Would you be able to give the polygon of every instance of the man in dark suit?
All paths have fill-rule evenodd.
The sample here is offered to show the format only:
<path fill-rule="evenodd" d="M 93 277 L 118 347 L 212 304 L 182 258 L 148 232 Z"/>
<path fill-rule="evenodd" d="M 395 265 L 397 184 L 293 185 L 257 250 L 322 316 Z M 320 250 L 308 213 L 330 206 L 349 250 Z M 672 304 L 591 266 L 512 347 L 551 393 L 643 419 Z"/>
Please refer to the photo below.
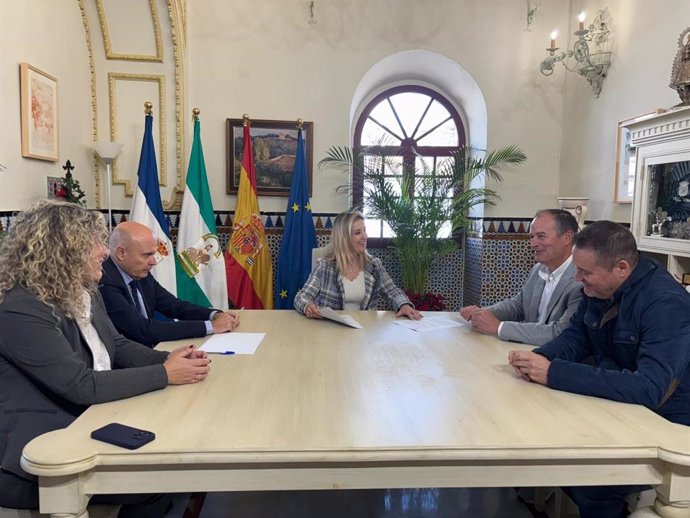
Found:
<path fill-rule="evenodd" d="M 152 347 L 162 341 L 176 340 L 232 331 L 239 323 L 238 315 L 232 313 L 196 305 L 179 299 L 162 287 L 149 272 L 157 263 L 158 241 L 152 231 L 144 225 L 136 222 L 123 222 L 114 229 L 110 238 L 110 257 L 103 264 L 103 274 L 99 288 L 111 319 L 118 331 L 130 339 Z M 174 320 L 164 321 L 153 318 L 156 312 Z"/>

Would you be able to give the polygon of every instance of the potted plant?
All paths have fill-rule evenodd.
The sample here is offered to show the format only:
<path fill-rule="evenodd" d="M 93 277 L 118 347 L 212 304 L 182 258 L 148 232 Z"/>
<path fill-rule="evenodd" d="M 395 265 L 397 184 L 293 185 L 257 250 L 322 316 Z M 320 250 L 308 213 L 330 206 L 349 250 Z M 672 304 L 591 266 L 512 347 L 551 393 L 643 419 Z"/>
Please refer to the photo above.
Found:
<path fill-rule="evenodd" d="M 75 203 L 82 206 L 86 206 L 86 202 L 84 199 L 86 195 L 82 188 L 81 188 L 79 180 L 74 179 L 71 171 L 74 169 L 70 160 L 67 160 L 65 166 L 62 167 L 66 172 L 65 176 L 61 179 L 60 185 L 55 187 L 53 194 L 56 198 L 61 198 L 69 202 Z"/>
<path fill-rule="evenodd" d="M 352 175 L 352 184 L 340 186 L 338 190 L 352 190 L 353 184 L 363 185 L 363 207 L 368 217 L 380 219 L 389 225 L 395 234 L 392 241 L 401 265 L 403 287 L 413 300 L 427 300 L 434 295 L 426 291 L 429 270 L 433 263 L 456 248 L 458 242 L 451 236 L 458 236 L 469 224 L 468 214 L 471 208 L 480 204 L 494 205 L 500 198 L 494 190 L 484 187 L 472 187 L 473 182 L 482 175 L 497 182 L 502 181 L 501 171 L 505 166 L 522 164 L 526 159 L 524 152 L 515 146 L 509 146 L 485 153 L 463 146 L 445 160 L 439 160 L 436 167 L 432 169 L 424 165 L 422 170 L 408 170 L 390 158 L 396 155 L 388 145 L 364 148 L 358 153 L 347 147 L 330 147 L 326 157 L 319 162 L 319 167 L 333 167 Z M 444 305 L 442 299 L 431 306 L 434 310 Z M 423 160 L 416 162 L 425 164 Z"/>

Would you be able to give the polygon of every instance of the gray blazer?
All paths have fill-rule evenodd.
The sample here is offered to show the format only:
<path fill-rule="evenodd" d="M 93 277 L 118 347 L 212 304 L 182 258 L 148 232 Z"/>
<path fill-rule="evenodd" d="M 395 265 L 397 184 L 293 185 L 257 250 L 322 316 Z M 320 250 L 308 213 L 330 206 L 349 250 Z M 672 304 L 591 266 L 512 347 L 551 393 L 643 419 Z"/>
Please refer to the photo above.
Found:
<path fill-rule="evenodd" d="M 95 294 L 92 301 L 92 322 L 109 353 L 113 371 L 94 371 L 92 354 L 76 322 L 55 311 L 18 285 L 6 294 L 0 306 L 0 468 L 26 479 L 36 478 L 22 470 L 19 463 L 22 450 L 30 440 L 46 432 L 66 427 L 91 404 L 122 399 L 165 387 L 167 383 L 167 375 L 162 364 L 167 357 L 167 353 L 156 351 L 125 338 L 116 331 L 108 317 L 99 294 Z"/>
<path fill-rule="evenodd" d="M 575 312 L 582 298 L 581 283 L 574 281 L 576 266 L 571 263 L 564 272 L 555 288 L 546 310 L 547 314 L 544 324 L 538 324 L 538 315 L 539 305 L 545 282 L 538 274 L 541 264 L 536 264 L 531 271 L 524 286 L 516 296 L 489 307 L 492 313 L 503 323 L 499 337 L 503 340 L 519 342 L 536 345 L 543 345 L 560 334 L 569 324 L 570 319 Z"/>

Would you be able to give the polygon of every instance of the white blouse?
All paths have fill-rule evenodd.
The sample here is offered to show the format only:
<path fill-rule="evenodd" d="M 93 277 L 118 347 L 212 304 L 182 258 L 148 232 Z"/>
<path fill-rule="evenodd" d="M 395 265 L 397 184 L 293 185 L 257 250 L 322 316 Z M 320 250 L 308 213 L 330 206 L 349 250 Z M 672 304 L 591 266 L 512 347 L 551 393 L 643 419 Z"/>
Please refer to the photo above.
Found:
<path fill-rule="evenodd" d="M 352 281 L 341 275 L 344 290 L 343 299 L 343 308 L 346 310 L 360 310 L 362 301 L 365 295 L 364 271 L 360 271 L 356 278 Z"/>
<path fill-rule="evenodd" d="M 97 331 L 92 323 L 91 304 L 91 296 L 85 289 L 82 294 L 84 305 L 84 313 L 76 319 L 78 325 L 92 353 L 94 362 L 93 369 L 97 371 L 111 370 L 111 364 L 110 357 L 106 348 L 99 336 Z"/>

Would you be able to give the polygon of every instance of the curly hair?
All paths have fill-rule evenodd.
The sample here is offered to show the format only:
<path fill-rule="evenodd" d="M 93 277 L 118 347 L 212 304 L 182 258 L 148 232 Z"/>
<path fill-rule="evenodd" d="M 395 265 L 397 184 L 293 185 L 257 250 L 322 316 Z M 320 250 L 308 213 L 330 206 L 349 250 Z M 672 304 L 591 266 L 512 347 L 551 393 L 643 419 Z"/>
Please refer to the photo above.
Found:
<path fill-rule="evenodd" d="M 97 282 L 85 287 L 83 278 L 87 270 L 92 249 L 95 245 L 107 243 L 108 232 L 102 214 L 68 202 L 42 199 L 26 210 L 19 213 L 0 243 L 0 303 L 12 288 L 19 284 L 44 303 L 64 313 L 67 318 L 75 318 L 83 313 L 82 293 L 84 288 L 91 292 L 97 290 Z"/>

